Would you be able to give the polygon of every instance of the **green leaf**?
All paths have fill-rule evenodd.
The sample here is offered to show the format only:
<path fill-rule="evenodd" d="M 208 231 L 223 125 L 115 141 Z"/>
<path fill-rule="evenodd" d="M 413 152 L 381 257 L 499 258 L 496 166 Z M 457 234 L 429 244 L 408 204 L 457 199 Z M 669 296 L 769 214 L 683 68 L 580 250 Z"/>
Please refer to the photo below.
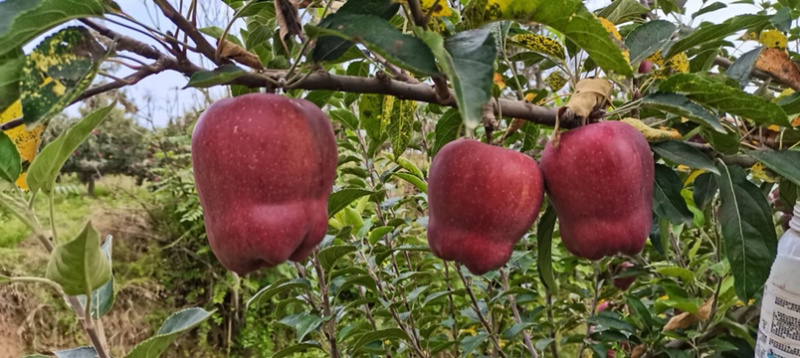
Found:
<path fill-rule="evenodd" d="M 639 19 L 641 15 L 648 13 L 650 9 L 642 5 L 636 0 L 615 0 L 608 6 L 603 9 L 597 16 L 605 18 L 613 24 L 618 24 L 633 20 Z"/>
<path fill-rule="evenodd" d="M 560 1 L 542 0 L 513 0 L 503 1 L 505 6 L 501 8 L 500 3 L 486 0 L 472 0 L 467 6 L 463 13 L 465 19 L 476 27 L 487 22 L 502 20 L 515 20 L 526 23 L 537 23 L 551 27 L 565 36 L 569 40 L 588 53 L 591 59 L 602 69 L 607 72 L 615 72 L 621 75 L 631 75 L 633 71 L 617 45 L 611 39 L 596 17 L 586 9 L 581 0 L 564 0 Z"/>
<path fill-rule="evenodd" d="M 113 271 L 111 277 L 104 285 L 103 285 L 92 292 L 91 309 L 92 317 L 96 319 L 101 317 L 110 311 L 113 307 L 115 299 L 114 282 Z M 101 248 L 110 265 L 112 261 L 111 253 L 113 237 L 109 234 L 101 246 Z M 85 306 L 86 302 L 86 295 L 79 295 L 77 297 L 81 304 Z"/>
<path fill-rule="evenodd" d="M 211 71 L 199 71 L 193 74 L 190 79 L 185 88 L 205 88 L 228 83 L 246 74 L 246 71 L 233 64 L 225 64 Z"/>
<path fill-rule="evenodd" d="M 647 22 L 636 28 L 625 38 L 625 43 L 630 52 L 630 64 L 637 64 L 658 51 L 667 43 L 676 29 L 676 25 L 668 21 L 662 20 L 655 20 Z"/>
<path fill-rule="evenodd" d="M 288 347 L 284 348 L 279 351 L 275 352 L 272 356 L 272 358 L 280 358 L 292 356 L 293 354 L 298 353 L 305 352 L 312 349 L 319 350 L 323 350 L 319 344 L 307 343 L 298 343 L 300 344 L 295 344 Z"/>
<path fill-rule="evenodd" d="M 201 308 L 194 307 L 179 311 L 165 320 L 156 335 L 138 344 L 126 357 L 129 358 L 155 358 L 160 357 L 173 342 L 183 334 L 186 333 L 206 320 L 215 312 L 213 311 L 207 311 Z"/>
<path fill-rule="evenodd" d="M 622 331 L 632 332 L 636 332 L 636 329 L 629 323 L 623 320 L 622 316 L 616 313 L 608 311 L 603 311 L 594 316 L 590 317 L 586 319 L 587 323 L 599 325 L 604 327 L 616 329 Z"/>
<path fill-rule="evenodd" d="M 683 186 L 681 181 L 677 174 L 670 168 L 660 164 L 655 164 L 655 179 L 653 192 L 654 196 L 653 205 L 653 209 L 656 215 L 669 220 L 674 224 L 691 223 L 693 216 L 681 194 L 681 190 Z"/>
<path fill-rule="evenodd" d="M 111 264 L 101 249 L 99 235 L 89 222 L 75 239 L 57 246 L 53 251 L 47 266 L 46 273 L 47 278 L 60 284 L 67 295 L 77 295 L 84 294 L 100 287 L 111 279 Z"/>
<path fill-rule="evenodd" d="M 548 204 L 544 212 L 537 225 L 537 232 L 536 232 L 538 252 L 537 257 L 537 268 L 543 283 L 554 293 L 558 290 L 557 282 L 555 279 L 552 264 L 552 237 L 557 216 L 555 210 L 552 205 Z"/>
<path fill-rule="evenodd" d="M 400 165 L 403 168 L 407 170 L 412 173 L 419 178 L 424 178 L 424 174 L 423 173 L 414 163 L 403 157 L 399 157 L 395 159 L 396 163 Z"/>
<path fill-rule="evenodd" d="M 675 43 L 663 58 L 666 60 L 677 54 L 702 44 L 722 39 L 742 29 L 754 27 L 761 27 L 765 25 L 769 22 L 769 16 L 763 15 L 740 15 L 727 20 L 720 24 L 709 24 L 700 27 Z"/>
<path fill-rule="evenodd" d="M 429 303 L 441 298 L 452 295 L 462 295 L 466 293 L 466 289 L 460 289 L 456 290 L 440 291 L 427 296 L 423 303 L 423 306 L 425 306 L 429 304 Z"/>
<path fill-rule="evenodd" d="M 777 151 L 771 150 L 761 150 L 757 151 L 752 151 L 747 154 L 755 158 L 767 166 L 767 167 L 783 177 L 793 182 L 798 185 L 800 185 L 800 151 L 786 150 Z"/>
<path fill-rule="evenodd" d="M 307 279 L 298 278 L 293 280 L 283 279 L 279 280 L 265 287 L 252 296 L 247 302 L 246 307 L 268 300 L 274 296 L 289 290 L 301 288 L 309 289 L 311 288 L 310 283 Z"/>
<path fill-rule="evenodd" d="M 493 84 L 494 64 L 497 54 L 494 38 L 488 30 L 472 30 L 461 32 L 444 40 L 444 54 L 439 54 L 437 48 L 437 56 L 454 89 L 457 104 L 465 125 L 470 128 L 476 128 L 482 121 L 484 104 L 489 101 Z"/>
<path fill-rule="evenodd" d="M 0 132 L 0 178 L 10 183 L 15 183 L 22 170 L 21 163 L 21 157 L 14 143 L 4 132 Z"/>
<path fill-rule="evenodd" d="M 354 350 L 358 350 L 363 347 L 367 344 L 376 341 L 382 342 L 386 340 L 399 340 L 408 341 L 408 336 L 406 332 L 399 328 L 389 328 L 387 329 L 379 330 L 361 335 L 352 346 Z"/>
<path fill-rule="evenodd" d="M 356 61 L 349 64 L 346 71 L 346 75 L 350 76 L 359 77 L 365 77 L 369 74 L 370 66 L 369 62 L 365 61 Z M 347 92 L 345 95 L 345 106 L 349 107 L 353 103 L 358 99 L 361 94 L 351 92 Z M 323 37 L 317 41 L 322 41 Z M 341 40 L 337 38 L 333 39 Z"/>
<path fill-rule="evenodd" d="M 89 346 L 65 350 L 53 351 L 55 357 L 60 358 L 94 358 L 98 355 L 95 349 L 96 348 Z"/>
<path fill-rule="evenodd" d="M 344 4 L 336 13 L 348 13 L 366 15 L 374 15 L 387 20 L 396 14 L 401 5 L 391 0 L 348 0 Z M 332 61 L 336 60 L 347 52 L 353 46 L 353 42 L 334 36 L 323 36 L 318 39 L 316 44 L 312 53 L 312 58 L 314 62 Z"/>
<path fill-rule="evenodd" d="M 410 183 L 424 193 L 427 193 L 428 186 L 423 180 L 416 176 L 412 174 L 408 173 L 393 173 L 392 175 L 399 178 L 404 180 Z"/>
<path fill-rule="evenodd" d="M 472 352 L 476 349 L 489 337 L 488 333 L 482 331 L 474 336 L 467 336 L 462 339 L 459 345 L 462 351 L 462 357 L 470 357 Z"/>
<path fill-rule="evenodd" d="M 791 95 L 781 98 L 777 102 L 787 114 L 792 115 L 800 113 L 800 92 L 796 92 Z"/>
<path fill-rule="evenodd" d="M 735 154 L 738 152 L 740 144 L 740 136 L 738 132 L 731 132 L 726 129 L 724 133 L 705 129 L 700 132 L 701 137 L 707 141 L 717 152 L 724 154 Z"/>
<path fill-rule="evenodd" d="M 352 245 L 333 245 L 325 248 L 319 251 L 318 256 L 319 261 L 322 268 L 326 271 L 330 270 L 333 266 L 337 260 L 346 255 L 358 250 L 358 248 Z"/>
<path fill-rule="evenodd" d="M 94 38 L 87 28 L 79 27 L 70 27 L 62 30 L 44 39 L 26 59 L 22 72 L 20 91 L 25 123 L 30 124 L 40 121 L 46 121 L 51 117 L 59 113 L 90 85 L 96 74 L 107 52 Z"/>
<path fill-rule="evenodd" d="M 60 135 L 43 149 L 32 162 L 27 175 L 27 181 L 32 194 L 41 189 L 49 195 L 52 189 L 53 184 L 62 167 L 66 161 L 95 128 L 102 122 L 115 107 L 116 101 L 109 106 L 96 110 L 85 117 L 68 130 Z"/>
<path fill-rule="evenodd" d="M 770 22 L 776 29 L 780 31 L 787 32 L 791 30 L 791 23 L 795 18 L 792 14 L 789 8 L 784 7 L 777 10 L 776 14 L 770 18 Z"/>
<path fill-rule="evenodd" d="M 723 3 L 719 2 L 714 2 L 702 8 L 693 14 L 692 15 L 693 19 L 700 15 L 708 13 L 722 9 L 727 7 L 728 6 Z"/>
<path fill-rule="evenodd" d="M 347 127 L 352 130 L 358 130 L 358 119 L 351 111 L 343 109 L 330 110 L 329 114 L 332 119 L 339 122 L 343 124 Z"/>
<path fill-rule="evenodd" d="M 20 81 L 22 77 L 22 71 L 25 61 L 25 56 L 20 48 L 15 51 L 11 51 L 0 57 L 0 114 L 20 98 Z"/>
<path fill-rule="evenodd" d="M 202 33 L 212 37 L 218 40 L 222 37 L 224 31 L 222 28 L 214 26 L 205 27 L 197 29 Z M 240 39 L 233 35 L 229 33 L 226 36 L 226 40 L 227 40 L 240 46 L 243 47 L 245 46 Z"/>
<path fill-rule="evenodd" d="M 641 319 L 644 324 L 642 328 L 646 331 L 644 332 L 650 331 L 657 330 L 657 325 L 650 312 L 644 305 L 641 300 L 631 295 L 626 295 L 626 302 L 628 306 L 631 311 L 631 315 Z"/>
<path fill-rule="evenodd" d="M 383 226 L 375 228 L 369 233 L 368 240 L 373 246 L 379 240 L 386 235 L 394 231 L 394 227 L 390 226 Z"/>
<path fill-rule="evenodd" d="M 726 75 L 739 82 L 742 88 L 746 87 L 750 80 L 750 75 L 764 47 L 759 47 L 740 56 L 726 71 Z"/>
<path fill-rule="evenodd" d="M 328 204 L 328 215 L 331 217 L 354 201 L 364 196 L 373 194 L 373 192 L 369 190 L 356 188 L 347 188 L 331 194 Z"/>
<path fill-rule="evenodd" d="M 0 55 L 13 50 L 20 48 L 41 34 L 54 27 L 70 20 L 78 18 L 102 16 L 104 12 L 104 6 L 97 0 L 6 0 L 0 3 Z"/>
<path fill-rule="evenodd" d="M 434 142 L 431 151 L 431 156 L 435 156 L 442 147 L 453 140 L 457 139 L 462 125 L 462 121 L 457 110 L 451 108 L 444 113 L 438 120 L 436 124 L 435 131 Z"/>
<path fill-rule="evenodd" d="M 702 173 L 694 181 L 693 199 L 698 208 L 703 209 L 711 202 L 718 192 L 719 188 L 716 178 L 712 173 Z"/>
<path fill-rule="evenodd" d="M 693 272 L 687 269 L 681 267 L 675 266 L 668 267 L 661 267 L 656 269 L 656 272 L 665 276 L 670 277 L 675 277 L 681 280 L 686 284 L 692 283 L 694 280 L 694 276 Z"/>
<path fill-rule="evenodd" d="M 776 103 L 768 102 L 762 98 L 745 92 L 738 88 L 729 86 L 708 76 L 693 74 L 677 74 L 662 82 L 659 87 L 660 91 L 682 93 L 691 99 L 707 106 L 736 115 L 747 117 L 759 123 L 769 123 L 784 126 L 789 125 L 786 113 Z"/>
<path fill-rule="evenodd" d="M 297 341 L 302 341 L 307 335 L 318 328 L 322 324 L 323 320 L 322 318 L 316 315 L 307 313 L 301 313 L 288 316 L 283 318 L 279 322 L 295 329 Z"/>
<path fill-rule="evenodd" d="M 659 143 L 651 144 L 651 149 L 662 157 L 678 164 L 682 164 L 697 169 L 704 169 L 719 175 L 719 173 L 714 163 L 708 156 L 697 149 L 684 142 L 678 141 L 666 141 Z"/>
<path fill-rule="evenodd" d="M 361 43 L 374 52 L 386 58 L 389 62 L 420 75 L 431 75 L 437 73 L 436 63 L 430 49 L 420 39 L 403 33 L 390 24 L 387 20 L 377 16 L 337 12 L 325 18 L 317 26 L 305 25 L 306 33 L 311 37 L 318 37 L 324 35 L 331 35 L 340 37 L 347 40 Z M 328 58 L 324 55 L 317 55 L 318 48 L 315 48 L 313 58 Z"/>
<path fill-rule="evenodd" d="M 642 104 L 644 107 L 651 108 L 688 118 L 693 121 L 704 126 L 709 127 L 720 133 L 725 133 L 725 130 L 717 117 L 698 104 L 690 101 L 687 97 L 679 94 L 671 93 L 653 93 L 644 97 Z"/>
<path fill-rule="evenodd" d="M 741 301 L 745 302 L 759 294 L 770 273 L 770 268 L 777 255 L 777 239 L 770 208 L 766 198 L 757 186 L 747 180 L 747 176 L 743 169 L 737 166 L 730 166 L 718 164 L 721 175 L 718 180 L 720 188 L 721 204 L 719 219 L 727 257 L 734 277 L 734 287 L 737 295 Z"/>

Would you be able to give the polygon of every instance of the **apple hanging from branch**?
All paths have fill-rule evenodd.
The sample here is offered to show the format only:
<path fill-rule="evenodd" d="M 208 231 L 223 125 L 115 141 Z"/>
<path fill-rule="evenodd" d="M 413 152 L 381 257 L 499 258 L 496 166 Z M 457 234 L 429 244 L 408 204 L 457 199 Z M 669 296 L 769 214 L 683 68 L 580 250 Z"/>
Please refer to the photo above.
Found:
<path fill-rule="evenodd" d="M 239 274 L 245 274 L 263 267 L 272 267 L 288 260 L 298 261 L 305 259 L 322 239 L 327 231 L 327 204 L 335 177 L 337 161 L 337 148 L 330 119 L 321 110 L 309 101 L 270 94 L 256 93 L 217 101 L 205 110 L 195 126 L 192 139 L 192 158 L 195 183 L 204 213 L 204 220 L 209 243 L 218 260 L 228 269 Z"/>
<path fill-rule="evenodd" d="M 438 152 L 431 165 L 429 181 L 429 207 L 428 242 L 433 253 L 443 259 L 456 261 L 463 264 L 473 273 L 479 275 L 501 267 L 509 260 L 514 245 L 529 229 L 538 215 L 542 204 L 544 190 L 541 172 L 535 159 L 518 152 L 468 139 L 460 139 L 447 144 Z"/>

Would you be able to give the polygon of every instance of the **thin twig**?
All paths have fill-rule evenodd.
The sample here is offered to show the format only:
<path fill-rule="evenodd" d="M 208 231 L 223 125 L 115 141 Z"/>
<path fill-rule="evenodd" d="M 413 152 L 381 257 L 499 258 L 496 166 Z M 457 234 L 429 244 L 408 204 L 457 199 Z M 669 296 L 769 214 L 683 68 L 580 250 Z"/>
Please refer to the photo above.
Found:
<path fill-rule="evenodd" d="M 455 270 L 464 285 L 468 295 L 469 296 L 473 306 L 473 310 L 475 311 L 477 316 L 478 316 L 479 320 L 486 330 L 494 347 L 499 355 L 502 357 L 506 357 L 505 353 L 503 352 L 496 335 L 493 330 L 491 325 L 481 311 L 479 304 L 475 295 L 471 288 L 471 284 L 466 278 L 461 271 L 459 267 L 455 266 Z"/>
<path fill-rule="evenodd" d="M 523 329 L 522 332 L 524 342 L 526 347 L 531 354 L 532 358 L 537 358 L 538 355 L 533 345 L 529 332 L 525 329 Z M 513 313 L 516 324 L 523 324 L 515 299 L 513 295 L 508 295 L 507 297 Z M 501 276 L 503 288 L 507 292 L 510 288 L 508 278 L 508 276 L 503 269 L 500 269 L 499 272 Z"/>

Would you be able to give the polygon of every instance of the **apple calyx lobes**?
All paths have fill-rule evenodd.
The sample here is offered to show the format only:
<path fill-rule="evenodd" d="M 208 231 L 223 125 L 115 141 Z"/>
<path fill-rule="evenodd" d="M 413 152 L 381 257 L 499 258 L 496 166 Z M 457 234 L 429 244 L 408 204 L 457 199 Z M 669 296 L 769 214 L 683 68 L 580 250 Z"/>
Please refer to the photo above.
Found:
<path fill-rule="evenodd" d="M 543 178 L 538 165 L 533 158 L 515 151 L 468 139 L 460 139 L 449 143 L 440 150 L 432 162 L 428 183 L 429 219 L 427 235 L 430 248 L 435 255 L 445 260 L 453 260 L 463 264 L 473 273 L 479 275 L 501 267 L 509 260 L 515 243 L 527 232 L 535 220 L 541 208 L 544 190 Z"/>
<path fill-rule="evenodd" d="M 557 146 L 548 141 L 541 157 L 541 166 L 545 180 L 549 201 L 553 205 L 558 217 L 562 241 L 567 249 L 576 256 L 594 260 L 620 253 L 633 255 L 642 251 L 652 224 L 652 194 L 654 178 L 654 162 L 646 139 L 631 125 L 614 120 L 586 125 L 563 133 Z"/>
<path fill-rule="evenodd" d="M 228 269 L 242 275 L 264 267 L 272 267 L 288 260 L 297 261 L 305 259 L 323 238 L 327 230 L 327 204 L 335 178 L 337 162 L 337 148 L 332 126 L 328 116 L 311 102 L 272 94 L 256 93 L 217 101 L 206 109 L 197 121 L 192 138 L 192 158 L 195 183 L 202 208 L 209 244 L 217 259 Z"/>

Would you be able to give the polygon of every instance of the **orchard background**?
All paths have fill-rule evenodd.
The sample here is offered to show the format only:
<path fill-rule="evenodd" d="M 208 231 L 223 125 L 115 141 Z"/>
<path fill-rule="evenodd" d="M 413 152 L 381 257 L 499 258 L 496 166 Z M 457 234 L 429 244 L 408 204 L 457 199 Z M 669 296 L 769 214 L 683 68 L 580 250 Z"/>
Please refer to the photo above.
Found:
<path fill-rule="evenodd" d="M 761 292 L 800 184 L 800 71 L 800 1 L 749 2 L 753 10 L 716 23 L 692 21 L 697 16 L 727 11 L 727 2 L 707 1 L 690 14 L 679 0 L 653 1 L 618 0 L 591 11 L 580 1 L 478 0 L 307 0 L 301 1 L 157 0 L 143 4 L 169 22 L 151 21 L 125 13 L 132 2 L 104 0 L 4 0 L 0 5 L 0 204 L 0 347 L 3 356 L 116 357 L 257 357 L 388 356 L 397 357 L 520 356 L 752 357 Z M 643 253 L 630 257 L 608 257 L 595 262 L 571 256 L 562 245 L 554 213 L 544 205 L 539 219 L 517 245 L 508 265 L 477 277 L 461 266 L 434 257 L 427 246 L 427 176 L 432 158 L 448 142 L 466 136 L 538 157 L 555 128 L 572 128 L 587 122 L 624 119 L 646 136 L 656 159 L 652 230 Z M 201 210 L 193 184 L 189 144 L 193 125 L 201 111 L 216 99 L 261 91 L 308 99 L 331 116 L 339 153 L 335 188 L 329 202 L 329 234 L 310 259 L 238 277 L 223 269 L 207 245 Z M 168 72 L 185 75 L 175 98 L 144 98 L 127 95 L 140 81 Z M 173 107 L 187 95 L 201 98 L 195 109 L 173 112 L 165 125 L 152 123 L 158 99 Z M 579 80 L 593 77 L 609 80 L 610 95 L 578 96 L 572 93 Z M 592 186 L 592 178 L 572 178 L 574 185 Z"/>

